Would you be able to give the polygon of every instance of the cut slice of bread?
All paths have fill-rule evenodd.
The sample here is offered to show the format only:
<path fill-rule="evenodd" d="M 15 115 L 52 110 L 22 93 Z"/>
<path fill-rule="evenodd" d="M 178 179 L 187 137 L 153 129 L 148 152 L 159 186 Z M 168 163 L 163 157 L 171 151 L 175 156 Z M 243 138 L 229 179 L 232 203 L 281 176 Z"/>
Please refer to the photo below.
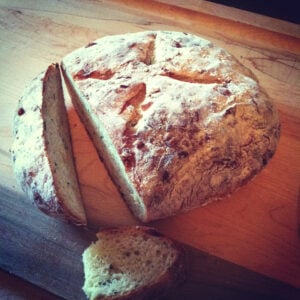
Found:
<path fill-rule="evenodd" d="M 83 259 L 85 279 L 83 290 L 89 299 L 152 299 L 164 293 L 170 288 L 175 286 L 183 282 L 186 276 L 186 264 L 184 252 L 178 244 L 149 227 L 130 226 L 102 230 L 97 234 L 98 240 L 90 245 L 83 253 Z"/>
<path fill-rule="evenodd" d="M 61 217 L 70 220 L 79 225 L 86 225 L 86 216 L 81 197 L 73 156 L 69 125 L 64 99 L 60 72 L 58 64 L 53 64 L 48 67 L 47 71 L 36 77 L 26 89 L 19 102 L 18 108 L 14 120 L 14 141 L 12 147 L 12 156 L 14 171 L 17 179 L 20 183 L 23 189 L 42 211 L 53 216 Z"/>

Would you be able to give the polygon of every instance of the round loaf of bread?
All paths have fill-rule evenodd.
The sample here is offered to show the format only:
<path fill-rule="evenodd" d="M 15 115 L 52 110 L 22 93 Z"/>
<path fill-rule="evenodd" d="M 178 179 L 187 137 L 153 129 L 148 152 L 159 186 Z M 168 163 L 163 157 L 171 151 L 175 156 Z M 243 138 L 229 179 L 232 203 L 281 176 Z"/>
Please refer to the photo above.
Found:
<path fill-rule="evenodd" d="M 111 176 L 134 214 L 143 221 L 148 221 L 166 217 L 207 203 L 230 193 L 248 181 L 262 169 L 275 152 L 280 132 L 278 114 L 272 102 L 251 71 L 242 65 L 229 53 L 207 40 L 190 34 L 175 32 L 150 31 L 137 33 L 104 37 L 68 55 L 63 59 L 62 68 L 74 105 L 93 139 L 100 156 L 103 160 Z"/>

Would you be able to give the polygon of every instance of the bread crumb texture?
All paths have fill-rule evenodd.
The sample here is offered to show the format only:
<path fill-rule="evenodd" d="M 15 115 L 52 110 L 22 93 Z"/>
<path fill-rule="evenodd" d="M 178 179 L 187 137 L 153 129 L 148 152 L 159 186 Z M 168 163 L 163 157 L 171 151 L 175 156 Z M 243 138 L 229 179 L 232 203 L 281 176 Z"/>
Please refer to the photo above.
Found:
<path fill-rule="evenodd" d="M 135 227 L 129 228 L 123 229 L 118 229 L 104 230 L 98 234 L 98 240 L 85 250 L 83 254 L 83 258 L 85 278 L 83 289 L 89 299 L 112 299 L 120 299 L 117 297 L 122 297 L 139 294 L 138 290 L 143 290 L 157 284 L 164 283 L 164 278 L 168 278 L 167 273 L 174 267 L 180 256 L 180 252 L 171 240 L 159 235 L 153 235 L 152 229 L 150 233 L 143 229 Z M 165 284 L 169 283 L 166 280 Z"/>
<path fill-rule="evenodd" d="M 27 195 L 42 211 L 49 215 L 73 221 L 76 224 L 81 225 L 86 224 L 86 218 L 79 188 L 73 156 L 67 113 L 65 105 L 59 68 L 59 66 L 51 64 L 46 71 L 40 74 L 30 82 L 19 101 L 13 122 L 13 132 L 14 138 L 11 150 L 12 154 L 12 164 L 16 178 Z"/>

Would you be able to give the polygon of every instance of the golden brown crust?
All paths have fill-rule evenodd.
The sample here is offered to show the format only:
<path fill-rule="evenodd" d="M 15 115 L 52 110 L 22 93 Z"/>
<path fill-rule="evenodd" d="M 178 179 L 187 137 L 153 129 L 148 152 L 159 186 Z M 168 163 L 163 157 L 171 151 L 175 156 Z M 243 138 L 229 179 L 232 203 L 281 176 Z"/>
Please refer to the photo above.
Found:
<path fill-rule="evenodd" d="M 66 155 L 73 155 L 71 149 L 71 143 L 65 105 L 61 101 L 63 98 L 59 66 L 58 64 L 53 64 L 48 67 L 46 71 L 37 76 L 26 89 L 19 103 L 14 120 L 14 141 L 12 147 L 12 156 L 14 171 L 17 179 L 20 183 L 22 188 L 41 211 L 49 215 L 57 217 L 74 223 L 78 225 L 86 225 L 86 218 L 82 205 L 79 191 L 74 192 L 77 198 L 77 203 L 79 210 L 71 208 L 65 193 L 63 194 L 61 178 L 58 178 L 56 172 L 61 166 L 56 165 L 56 155 L 51 153 L 56 146 L 49 141 L 46 132 L 49 127 L 48 122 L 53 122 L 51 118 L 61 123 L 60 133 L 52 137 L 54 140 L 61 139 L 65 149 L 57 149 L 58 152 L 66 152 Z M 54 99 L 49 98 L 49 88 L 48 86 L 50 81 L 55 86 L 51 87 L 51 93 L 54 97 L 58 97 L 55 105 L 61 116 L 49 115 L 48 108 L 53 104 Z M 70 183 L 73 190 L 73 186 L 78 189 L 78 185 L 75 179 L 75 182 Z M 69 157 L 66 161 L 73 161 L 73 157 Z M 72 168 L 69 165 L 64 168 Z M 73 172 L 74 177 L 77 175 Z"/>
<path fill-rule="evenodd" d="M 173 32 L 142 32 L 142 33 L 105 37 L 94 42 L 91 46 L 75 51 L 63 59 L 63 67 L 69 82 L 69 88 L 79 95 L 74 101 L 79 109 L 79 113 L 90 131 L 97 148 L 113 179 L 120 189 L 135 214 L 144 222 L 169 216 L 204 204 L 230 193 L 252 178 L 263 168 L 274 153 L 279 138 L 280 128 L 277 110 L 267 95 L 260 87 L 253 73 L 243 66 L 231 55 L 224 50 L 201 38 L 188 34 Z M 126 179 L 132 184 L 134 191 L 124 188 Z M 110 138 L 102 141 L 103 129 Z M 142 200 L 138 203 L 136 194 Z M 110 142 L 109 149 L 103 150 Z M 114 146 L 116 152 L 110 152 Z M 139 212 L 136 206 L 142 207 Z"/>

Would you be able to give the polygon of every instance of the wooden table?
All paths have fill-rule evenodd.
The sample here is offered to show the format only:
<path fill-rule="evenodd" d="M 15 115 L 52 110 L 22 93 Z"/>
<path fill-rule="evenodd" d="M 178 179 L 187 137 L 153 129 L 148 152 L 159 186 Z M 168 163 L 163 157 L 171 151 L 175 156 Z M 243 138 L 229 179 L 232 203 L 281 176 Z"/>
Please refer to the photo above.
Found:
<path fill-rule="evenodd" d="M 250 299 L 255 294 L 257 300 L 276 294 L 283 299 L 299 299 L 300 277 L 299 199 L 300 165 L 300 26 L 286 22 L 203 1 L 167 1 L 105 1 L 80 0 L 28 1 L 0 0 L 0 200 L 0 285 L 3 298 L 18 288 L 22 288 L 27 297 L 32 293 L 32 299 L 54 299 L 58 296 L 68 299 L 85 299 L 80 287 L 83 282 L 81 253 L 94 237 L 92 233 L 46 216 L 39 211 L 26 198 L 15 181 L 10 161 L 10 148 L 12 141 L 12 119 L 18 100 L 24 88 L 35 75 L 42 71 L 52 62 L 58 62 L 70 51 L 104 35 L 153 29 L 158 30 L 180 30 L 200 35 L 225 48 L 253 71 L 269 94 L 276 102 L 281 118 L 282 134 L 277 152 L 269 164 L 255 179 L 226 199 L 175 217 L 155 222 L 150 224 L 166 234 L 187 245 L 191 261 L 190 277 L 186 285 L 172 293 L 168 299 L 199 299 L 199 294 L 204 299 L 222 299 L 226 298 Z M 109 178 L 73 108 L 69 105 L 69 115 L 80 182 L 90 224 L 95 230 L 99 227 L 137 223 L 126 207 Z"/>

